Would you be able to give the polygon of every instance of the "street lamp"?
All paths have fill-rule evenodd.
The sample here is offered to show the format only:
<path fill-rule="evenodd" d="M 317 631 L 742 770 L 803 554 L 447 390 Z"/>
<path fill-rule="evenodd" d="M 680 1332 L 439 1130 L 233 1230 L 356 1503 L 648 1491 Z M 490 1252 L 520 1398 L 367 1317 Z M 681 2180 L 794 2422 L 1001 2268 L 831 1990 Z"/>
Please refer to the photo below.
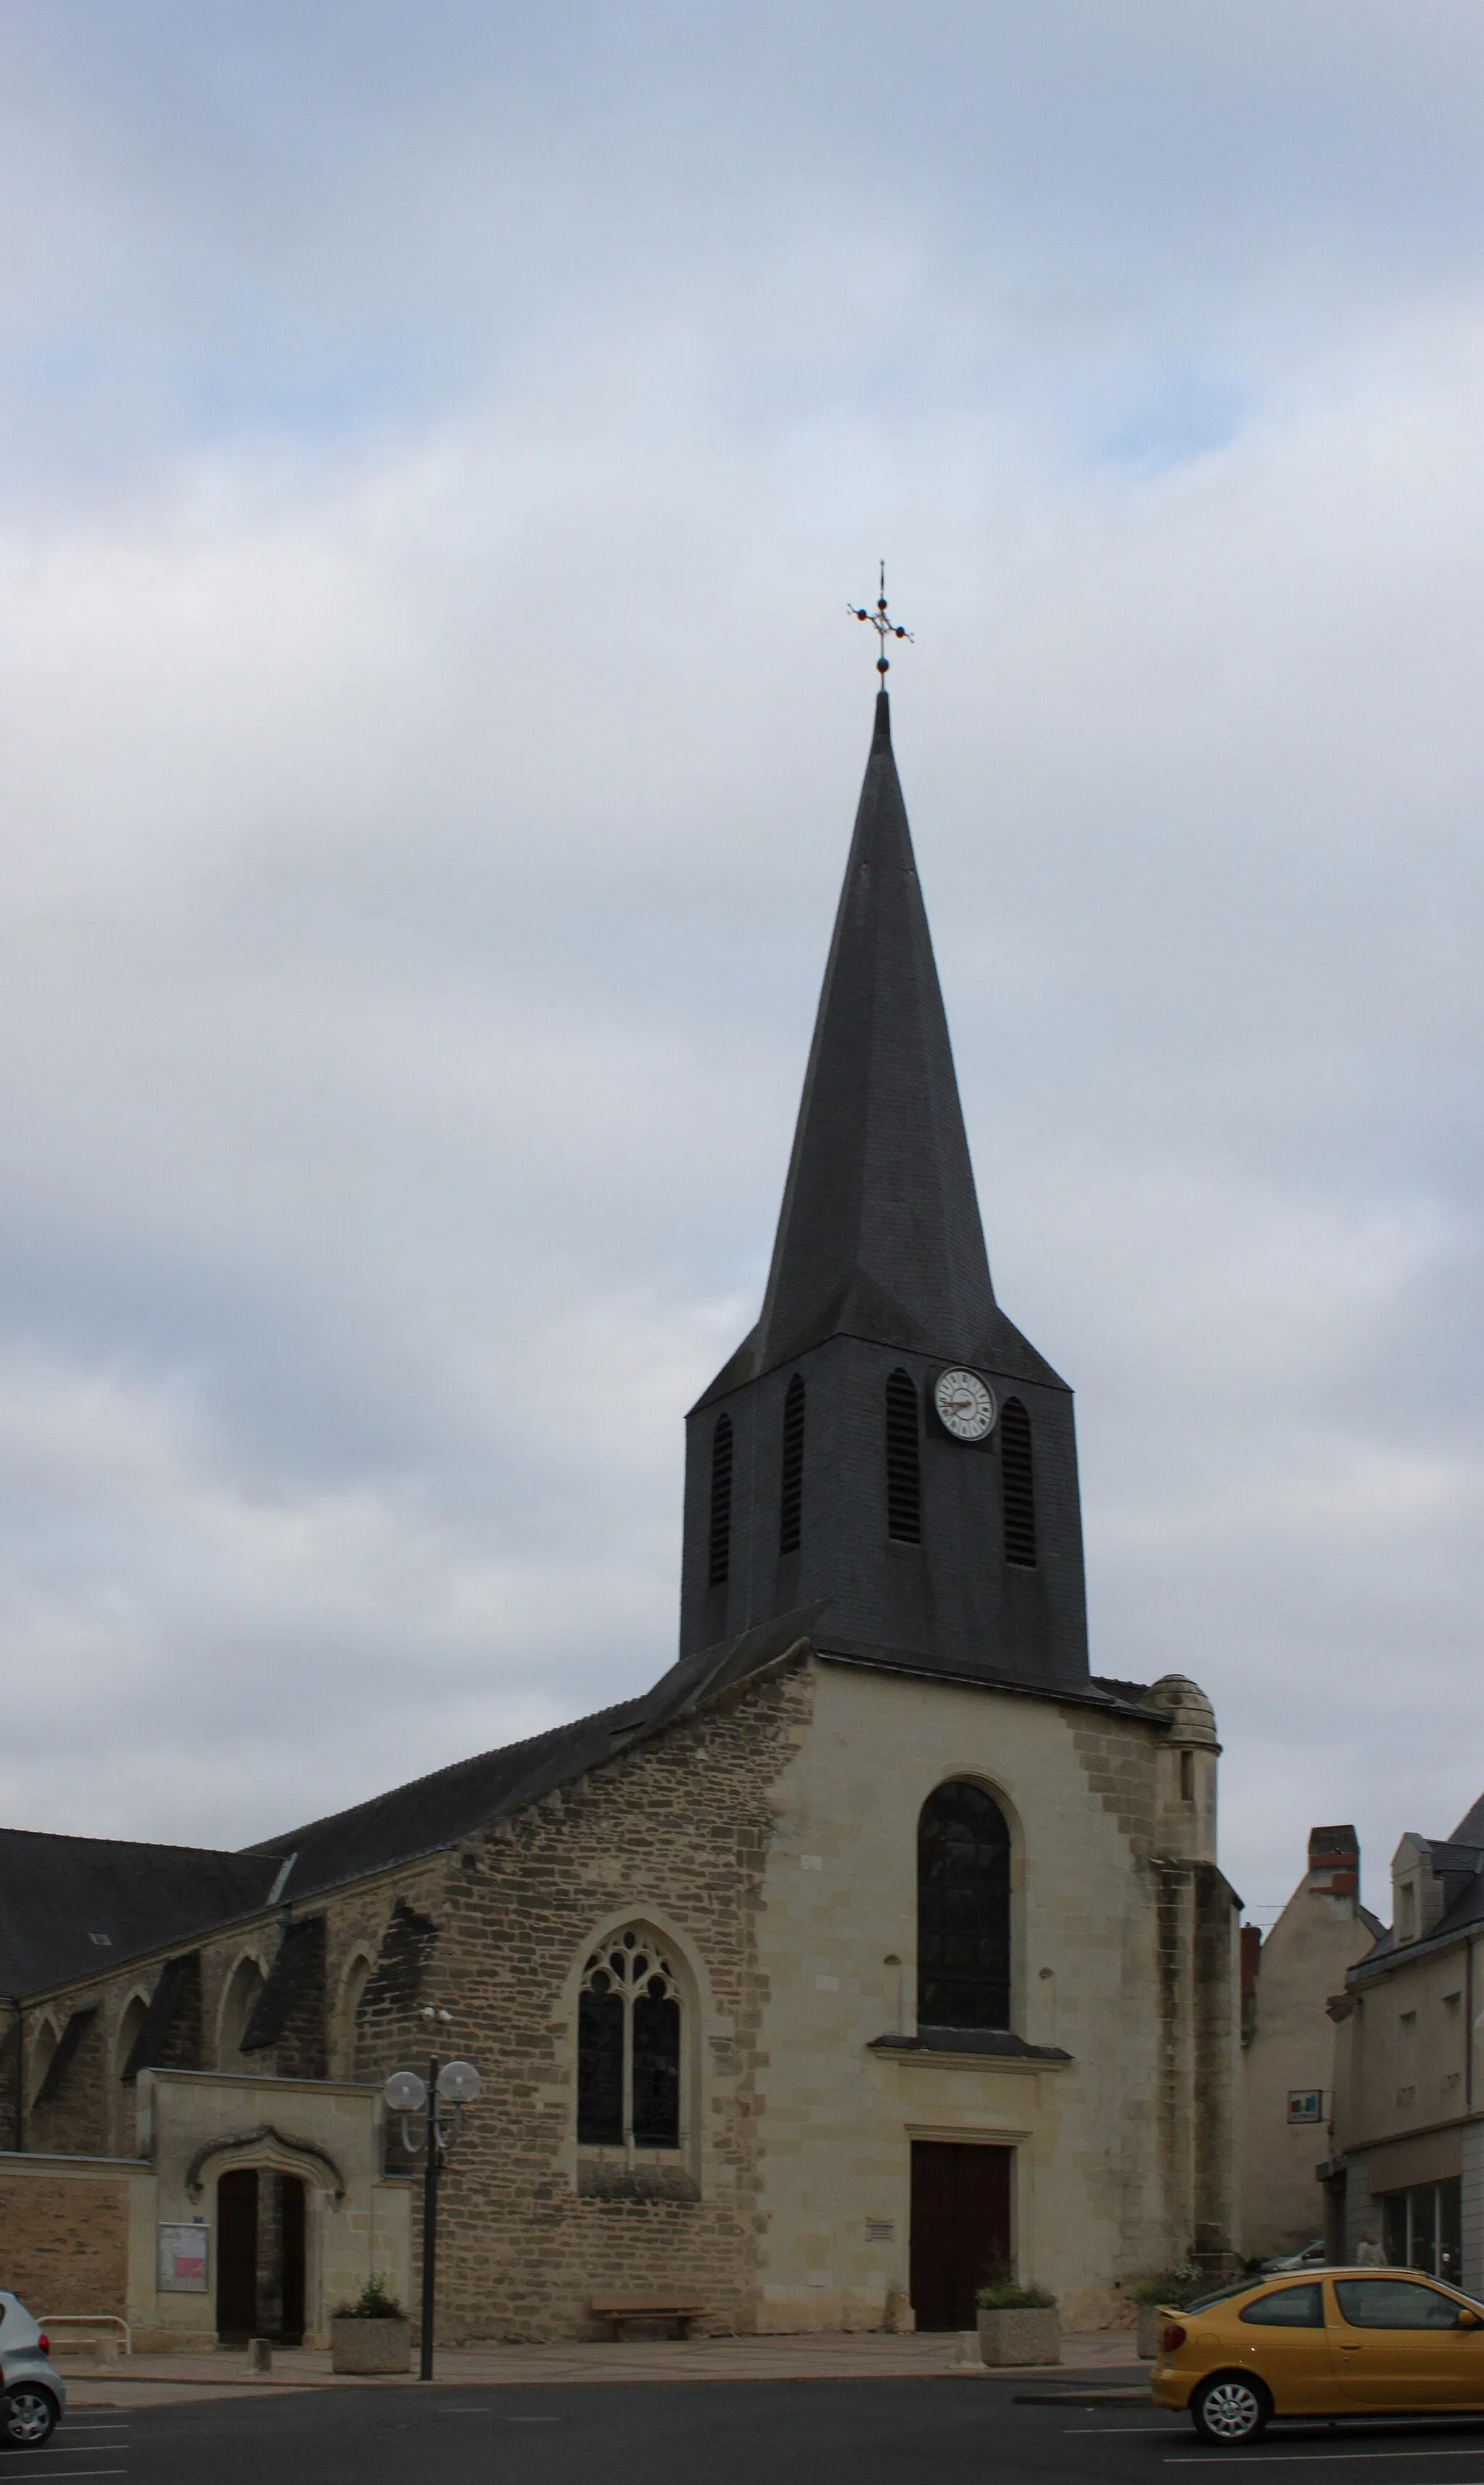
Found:
<path fill-rule="evenodd" d="M 441 2064 L 436 2053 L 430 2059 L 426 2082 L 417 2072 L 397 2071 L 385 2082 L 384 2102 L 400 2118 L 403 2145 L 410 2157 L 425 2150 L 419 2380 L 431 2381 L 433 2372 L 438 2188 L 443 2163 L 461 2135 L 463 2108 L 477 2099 L 482 2082 L 473 2063 L 458 2059 Z M 429 2006 L 420 2012 L 438 2042 L 438 2029 L 452 2023 L 448 2009 Z M 425 2118 L 421 2139 L 414 2140 L 411 2119 L 420 2113 Z M 451 2122 L 445 2120 L 444 2107 L 451 2107 Z"/>

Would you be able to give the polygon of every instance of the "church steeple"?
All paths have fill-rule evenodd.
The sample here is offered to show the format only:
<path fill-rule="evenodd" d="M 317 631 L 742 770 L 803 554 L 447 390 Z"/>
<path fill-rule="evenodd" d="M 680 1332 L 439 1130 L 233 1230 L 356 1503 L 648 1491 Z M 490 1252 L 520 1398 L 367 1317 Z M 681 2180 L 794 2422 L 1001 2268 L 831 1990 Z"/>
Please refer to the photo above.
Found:
<path fill-rule="evenodd" d="M 988 1345 L 995 1306 L 944 1009 L 892 745 L 888 694 L 877 695 L 875 726 L 818 1014 L 756 1349 L 755 1369 L 762 1370 L 842 1329 L 947 1355 L 968 1355 Z"/>
<path fill-rule="evenodd" d="M 688 1417 L 682 1655 L 796 1614 L 823 1649 L 953 1673 L 1051 1684 L 1087 1679 L 1087 1652 L 1071 1393 L 1000 1310 L 993 1294 L 942 998 L 891 739 L 885 690 L 877 696 L 875 725 L 818 1013 L 761 1320 Z M 970 1441 L 951 1434 L 939 1405 L 944 1370 L 965 1373 L 998 1419 Z"/>

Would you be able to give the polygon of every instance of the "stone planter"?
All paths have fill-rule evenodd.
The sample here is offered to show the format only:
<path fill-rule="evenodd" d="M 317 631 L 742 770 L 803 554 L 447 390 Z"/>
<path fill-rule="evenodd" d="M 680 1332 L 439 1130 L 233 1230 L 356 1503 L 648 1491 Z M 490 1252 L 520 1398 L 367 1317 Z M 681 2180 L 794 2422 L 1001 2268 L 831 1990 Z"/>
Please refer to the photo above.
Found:
<path fill-rule="evenodd" d="M 337 2374 L 379 2374 L 407 2373 L 411 2360 L 411 2323 L 406 2317 L 337 2316 L 331 2322 L 332 2370 Z"/>
<path fill-rule="evenodd" d="M 1162 2333 L 1170 2317 L 1167 2311 L 1156 2306 L 1139 2305 L 1136 2308 L 1136 2326 L 1137 2353 L 1142 2360 L 1152 2361 L 1159 2355 Z"/>
<path fill-rule="evenodd" d="M 1054 2364 L 1060 2362 L 1060 2320 L 1056 2308 L 979 2310 L 977 2320 L 981 2356 L 985 2366 L 1013 2366 Z"/>

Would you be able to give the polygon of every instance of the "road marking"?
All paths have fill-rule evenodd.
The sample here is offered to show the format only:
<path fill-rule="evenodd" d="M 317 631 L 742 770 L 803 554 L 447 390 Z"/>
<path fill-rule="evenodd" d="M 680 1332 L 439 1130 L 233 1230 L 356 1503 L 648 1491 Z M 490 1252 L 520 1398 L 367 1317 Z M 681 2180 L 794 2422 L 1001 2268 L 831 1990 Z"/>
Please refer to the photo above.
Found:
<path fill-rule="evenodd" d="M 1449 2456 L 1478 2459 L 1480 2455 L 1478 2444 L 1452 2450 L 1431 2446 L 1427 2449 L 1275 2453 L 1259 2453 L 1258 2464 L 1293 2464 L 1302 2462 L 1440 2458 Z M 1194 2454 L 1177 2454 L 1167 2458 L 1164 2464 L 1222 2464 L 1230 2459 L 1228 2449 Z"/>
<path fill-rule="evenodd" d="M 1132 2425 L 1111 2426 L 1103 2425 L 1087 2428 L 1063 2428 L 1064 2438 L 1078 2438 L 1108 2435 L 1147 2436 L 1157 2435 L 1169 2438 L 1173 2428 L 1166 2425 L 1157 2426 Z"/>

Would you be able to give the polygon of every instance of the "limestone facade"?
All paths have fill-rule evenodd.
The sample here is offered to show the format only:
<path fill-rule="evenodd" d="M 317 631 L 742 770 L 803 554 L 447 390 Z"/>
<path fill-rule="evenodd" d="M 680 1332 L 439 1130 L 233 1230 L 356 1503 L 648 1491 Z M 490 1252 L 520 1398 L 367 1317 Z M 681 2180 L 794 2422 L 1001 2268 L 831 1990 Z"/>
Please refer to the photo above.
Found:
<path fill-rule="evenodd" d="M 1214 1862 L 1217 1748 L 1208 1704 L 1180 1678 L 1117 1704 L 934 1679 L 822 1656 L 806 1640 L 691 1710 L 632 1736 L 619 1725 L 601 1762 L 434 1851 L 213 1930 L 187 1951 L 146 1956 L 27 2001 L 24 2142 L 36 2167 L 68 2152 L 131 2161 L 136 2224 L 200 2218 L 215 2232 L 218 2178 L 238 2165 L 301 2176 L 307 2192 L 306 2335 L 320 2338 L 334 2305 L 378 2272 L 415 2306 L 419 2282 L 418 2172 L 379 2100 L 388 2071 L 426 2064 L 429 2005 L 452 2010 L 444 2049 L 474 2060 L 485 2083 L 448 2167 L 441 2221 L 439 2324 L 445 2341 L 594 2335 L 593 2297 L 678 2290 L 704 2300 L 717 2328 L 748 2332 L 910 2323 L 913 2141 L 983 2144 L 1012 2151 L 1012 2262 L 1081 2323 L 1112 2317 L 1128 2281 L 1199 2251 L 1214 2260 L 1234 2248 L 1237 2009 L 1234 1901 Z M 929 2045 L 916 2024 L 917 1831 L 924 1801 L 948 1779 L 991 1791 L 1012 1827 L 1012 2032 L 995 2053 Z M 628 1928 L 668 1960 L 683 2006 L 678 2147 L 580 2146 L 577 2134 L 578 1993 L 587 1960 Z M 134 2237 L 126 2308 L 148 2335 L 208 2332 L 212 2296 L 156 2298 L 153 2247 Z M 127 2071 L 151 2010 L 159 2033 L 148 2065 Z"/>

